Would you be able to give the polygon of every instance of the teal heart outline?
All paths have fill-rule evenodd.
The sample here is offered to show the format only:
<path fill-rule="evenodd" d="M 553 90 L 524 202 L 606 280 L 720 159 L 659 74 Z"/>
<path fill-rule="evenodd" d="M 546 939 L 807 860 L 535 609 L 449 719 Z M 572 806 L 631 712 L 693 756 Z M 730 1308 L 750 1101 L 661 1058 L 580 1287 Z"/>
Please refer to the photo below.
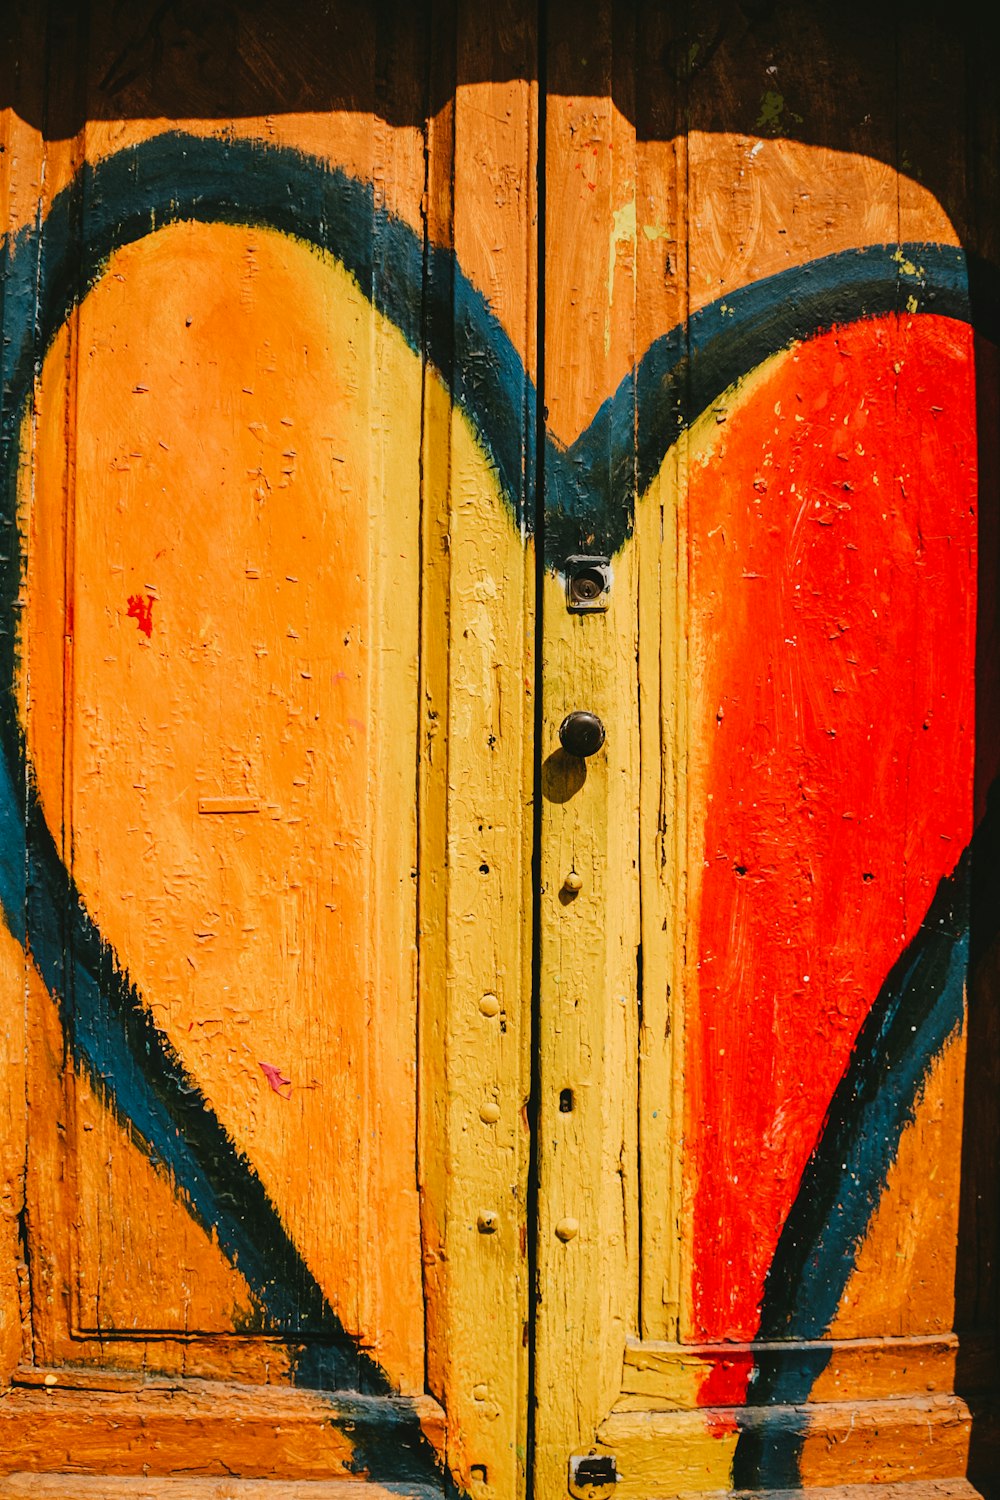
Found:
<path fill-rule="evenodd" d="M 4 487 L 0 581 L 3 758 L 0 767 L 0 903 L 12 934 L 27 946 L 60 1010 L 74 1058 L 147 1156 L 170 1172 L 188 1209 L 240 1269 L 265 1313 L 267 1330 L 294 1336 L 302 1326 L 327 1330 L 326 1348 L 307 1344 L 296 1374 L 302 1383 L 387 1394 L 392 1384 L 373 1360 L 354 1346 L 282 1226 L 250 1162 L 235 1148 L 90 917 L 42 816 L 16 705 L 16 622 L 22 571 L 16 497 L 21 423 L 45 352 L 71 312 L 101 278 L 114 251 L 174 223 L 195 221 L 277 230 L 335 256 L 412 349 L 438 371 L 495 469 L 513 524 L 526 540 L 536 531 L 536 391 L 500 321 L 448 251 L 432 245 L 378 204 L 372 186 L 297 150 L 244 139 L 201 137 L 171 130 L 82 169 L 41 218 L 0 243 L 0 379 L 0 463 Z M 840 252 L 733 291 L 654 341 L 580 436 L 566 448 L 545 435 L 545 565 L 555 571 L 566 556 L 584 550 L 615 554 L 631 534 L 636 506 L 675 441 L 712 402 L 770 355 L 837 325 L 908 309 L 969 322 L 995 342 L 1000 322 L 995 274 L 954 246 L 902 244 Z M 380 1455 L 373 1471 L 385 1480 L 426 1478 L 427 1452 L 418 1447 L 395 1463 Z M 923 1051 L 956 1023 L 953 1005 L 912 1043 Z"/>

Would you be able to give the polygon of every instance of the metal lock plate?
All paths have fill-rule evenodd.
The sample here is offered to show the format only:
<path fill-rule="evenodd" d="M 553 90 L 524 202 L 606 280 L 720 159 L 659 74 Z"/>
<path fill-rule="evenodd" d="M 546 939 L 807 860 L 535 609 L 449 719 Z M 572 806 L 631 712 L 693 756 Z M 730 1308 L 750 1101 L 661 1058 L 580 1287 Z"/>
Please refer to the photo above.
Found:
<path fill-rule="evenodd" d="M 591 1453 L 571 1456 L 569 1464 L 569 1487 L 572 1494 L 582 1500 L 598 1500 L 616 1484 L 619 1478 L 615 1455 Z"/>
<path fill-rule="evenodd" d="M 563 565 L 566 591 L 567 610 L 576 613 L 607 611 L 611 584 L 611 565 L 609 557 L 575 555 L 566 559 Z"/>

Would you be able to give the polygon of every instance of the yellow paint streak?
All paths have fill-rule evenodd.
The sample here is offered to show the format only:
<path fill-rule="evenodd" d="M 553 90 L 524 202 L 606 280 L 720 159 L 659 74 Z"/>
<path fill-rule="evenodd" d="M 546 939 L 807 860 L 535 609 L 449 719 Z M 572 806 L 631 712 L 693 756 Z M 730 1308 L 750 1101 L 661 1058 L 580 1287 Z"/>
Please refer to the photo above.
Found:
<path fill-rule="evenodd" d="M 682 1278 L 680 1217 L 683 1171 L 684 1005 L 684 952 L 688 874 L 686 861 L 688 701 L 686 689 L 686 471 L 688 446 L 686 437 L 672 449 L 637 507 L 633 546 L 636 552 L 639 615 L 638 668 L 640 743 L 639 836 L 643 971 L 642 1028 L 639 1039 L 639 1130 L 643 1212 L 642 1297 L 642 1337 L 670 1339 L 678 1337 Z"/>
<path fill-rule="evenodd" d="M 529 1150 L 523 1115 L 528 1089 L 530 934 L 524 919 L 532 827 L 521 795 L 530 764 L 530 699 L 525 690 L 530 561 L 470 427 L 435 380 L 428 384 L 425 422 L 428 564 L 424 645 L 425 760 L 422 865 L 430 872 L 421 897 L 421 1022 L 427 1071 L 422 1124 L 425 1245 L 432 1388 L 449 1412 L 449 1460 L 468 1483 L 472 1464 L 485 1467 L 499 1493 L 515 1495 L 524 1482 L 523 1458 L 509 1440 L 521 1420 L 526 1389 L 523 1320 L 527 1314 L 525 1186 Z"/>
<path fill-rule="evenodd" d="M 463 417 L 453 410 L 438 381 L 427 374 L 423 439 L 423 582 L 421 651 L 420 1042 L 422 1069 L 420 1137 L 429 1388 L 448 1408 L 448 1466 L 474 1500 L 525 1496 L 529 1309 L 526 1194 L 529 1141 L 525 1111 L 530 1075 L 531 919 L 531 810 L 526 791 L 532 778 L 534 561 L 499 494 L 497 479 Z M 493 310 L 533 369 L 536 321 L 536 86 L 532 29 L 512 25 L 504 7 L 458 13 L 455 35 L 459 79 L 477 77 L 484 46 L 504 63 L 495 80 L 479 86 L 463 82 L 431 123 L 428 142 L 428 231 L 436 243 L 452 242 L 459 265 L 486 291 Z M 535 420 L 527 402 L 523 420 Z"/>
<path fill-rule="evenodd" d="M 536 1338 L 538 1400 L 546 1419 L 537 1451 L 539 1494 L 560 1494 L 569 1452 L 586 1451 L 620 1391 L 623 1349 L 632 1325 L 639 1273 L 636 1122 L 637 1056 L 636 958 L 639 934 L 639 886 L 634 832 L 638 779 L 638 723 L 634 708 L 636 688 L 635 552 L 630 547 L 618 556 L 607 614 L 570 615 L 561 581 L 547 577 L 544 597 L 546 706 L 543 783 L 539 1169 L 539 1278 L 543 1291 Z M 558 749 L 557 728 L 565 714 L 576 707 L 596 712 L 607 727 L 606 747 L 584 763 Z M 571 870 L 583 879 L 579 892 L 567 898 L 562 882 Z M 557 1229 L 563 1218 L 579 1222 L 579 1233 L 565 1241 Z M 572 1110 L 560 1110 L 560 1094 L 572 1090 Z"/>
<path fill-rule="evenodd" d="M 922 267 L 918 273 L 918 268 L 910 259 L 905 257 L 901 248 L 897 248 L 892 257 L 899 265 L 902 274 L 912 277 L 922 273 Z"/>

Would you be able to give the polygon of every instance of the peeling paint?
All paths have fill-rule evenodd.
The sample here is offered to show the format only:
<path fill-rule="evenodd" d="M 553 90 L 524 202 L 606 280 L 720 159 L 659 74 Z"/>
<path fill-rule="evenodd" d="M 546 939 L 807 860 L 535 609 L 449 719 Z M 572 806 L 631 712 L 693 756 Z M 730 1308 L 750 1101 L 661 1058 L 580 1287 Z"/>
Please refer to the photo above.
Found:
<path fill-rule="evenodd" d="M 604 347 L 605 353 L 609 352 L 611 339 L 611 317 L 613 308 L 615 279 L 619 244 L 624 243 L 635 249 L 637 228 L 636 213 L 636 201 L 633 193 L 632 198 L 619 209 L 614 211 L 612 226 L 609 236 L 607 292 L 608 304 L 605 322 Z"/>

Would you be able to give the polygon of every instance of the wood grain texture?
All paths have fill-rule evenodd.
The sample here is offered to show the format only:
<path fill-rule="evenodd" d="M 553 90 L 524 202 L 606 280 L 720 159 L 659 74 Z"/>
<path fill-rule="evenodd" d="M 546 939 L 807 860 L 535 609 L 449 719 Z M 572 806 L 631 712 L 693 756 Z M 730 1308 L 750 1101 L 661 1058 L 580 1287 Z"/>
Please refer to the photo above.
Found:
<path fill-rule="evenodd" d="M 793 1495 L 812 1495 L 817 1500 L 981 1500 L 981 1492 L 964 1478 L 957 1477 L 944 1480 L 920 1480 L 869 1484 L 823 1485 L 818 1490 L 758 1489 L 753 1491 L 733 1490 L 705 1492 L 683 1491 L 671 1500 L 691 1500 L 696 1493 L 703 1500 L 790 1500 Z"/>
<path fill-rule="evenodd" d="M 737 1433 L 751 1425 L 787 1434 L 801 1433 L 804 1440 L 802 1476 L 805 1489 L 912 1481 L 943 1480 L 961 1477 L 965 1471 L 971 1423 L 969 1410 L 959 1398 L 948 1396 L 883 1402 L 831 1404 L 813 1409 L 785 1408 L 751 1411 L 739 1417 L 732 1408 L 678 1414 L 624 1413 L 611 1416 L 598 1434 L 601 1446 L 615 1452 L 623 1479 L 616 1489 L 617 1494 L 670 1496 L 688 1492 L 710 1492 L 726 1485 Z"/>
<path fill-rule="evenodd" d="M 0 310 L 3 446 L 16 472 L 0 559 L 0 656 L 17 631 L 18 677 L 0 777 L 6 827 L 0 886 L 10 930 L 0 950 L 0 1373 L 10 1466 L 128 1470 L 189 1468 L 427 1495 L 446 1480 L 474 1499 L 564 1496 L 571 1454 L 616 1452 L 626 1496 L 930 1482 L 993 1467 L 999 1141 L 994 781 L 1000 761 L 996 651 L 998 316 L 988 268 L 958 248 L 996 253 L 996 112 L 975 39 L 957 21 L 822 4 L 548 5 L 265 5 L 37 4 L 2 19 L 0 174 L 7 262 Z M 608 611 L 570 614 L 560 572 L 570 550 L 612 552 Z M 575 707 L 601 714 L 607 745 L 585 764 L 556 749 L 559 721 Z M 295 1385 L 371 1391 L 358 1409 L 336 1396 L 329 1430 Z"/>
<path fill-rule="evenodd" d="M 30 605 L 23 633 L 21 703 L 48 828 L 88 907 L 232 1144 L 252 1165 L 335 1318 L 358 1347 L 357 1371 L 332 1376 L 350 1385 L 372 1376 L 417 1395 L 429 1380 L 451 1400 L 451 1456 L 467 1477 L 470 1453 L 504 1494 L 524 1483 L 525 1318 L 526 1028 L 530 938 L 520 921 L 530 866 L 525 814 L 513 815 L 527 776 L 525 666 L 512 644 L 530 630 L 530 568 L 481 444 L 399 329 L 378 316 L 379 235 L 400 224 L 418 247 L 426 224 L 422 65 L 430 18 L 401 11 L 395 27 L 321 7 L 323 24 L 342 34 L 341 65 L 364 107 L 332 113 L 309 108 L 287 68 L 288 101 L 273 117 L 240 111 L 240 93 L 288 37 L 262 15 L 230 17 L 243 75 L 224 114 L 174 111 L 170 123 L 197 139 L 258 142 L 372 186 L 350 231 L 372 263 L 368 285 L 289 236 L 186 222 L 119 248 L 50 351 L 40 383 L 35 475 L 24 487 Z M 32 1008 L 34 1355 L 42 1361 L 269 1381 L 306 1380 L 313 1346 L 274 1337 L 258 1297 L 226 1263 L 211 1227 L 189 1219 L 188 1187 L 158 1167 L 69 1058 L 58 1016 L 35 975 Z M 531 88 L 520 82 L 461 95 L 457 138 L 438 159 L 462 186 L 438 242 L 456 244 L 531 368 L 534 342 Z M 49 146 L 43 212 L 85 170 L 163 136 L 141 100 L 182 85 L 175 49 L 203 43 L 182 24 L 163 55 L 163 17 L 137 11 L 116 36 L 109 7 L 78 14 L 52 47 L 49 85 L 83 127 Z M 417 891 L 429 927 L 439 897 L 446 933 L 445 970 L 417 964 Z M 516 10 L 496 18 L 496 51 L 530 59 L 534 32 Z M 444 1128 L 426 1130 L 416 1156 L 417 1065 L 423 1101 L 444 1100 Z M 450 65 L 477 75 L 481 33 L 466 22 Z M 501 1234 L 478 1234 L 483 1202 L 507 1210 Z M 486 1277 L 497 1316 L 489 1339 L 480 1326 Z M 13 223 L 30 223 L 33 211 L 9 187 Z M 418 689 L 427 707 L 427 746 L 417 736 Z M 428 754 L 439 702 L 445 706 L 437 755 Z M 479 1001 L 498 992 L 506 1008 L 487 1018 Z M 429 1261 L 449 1267 L 439 1299 Z M 443 845 L 434 842 L 436 804 L 445 808 Z M 450 551 L 431 543 L 441 513 Z M 84 244 L 92 228 L 85 208 L 75 230 Z M 425 1433 L 444 1450 L 443 1428 L 430 1420 Z"/>
<path fill-rule="evenodd" d="M 838 1338 L 828 1345 L 822 1341 L 695 1345 L 635 1340 L 626 1344 L 621 1394 L 615 1410 L 644 1410 L 693 1409 L 699 1405 L 699 1389 L 719 1365 L 726 1372 L 755 1366 L 758 1378 L 783 1367 L 815 1359 L 821 1370 L 810 1392 L 810 1401 L 885 1400 L 912 1395 L 946 1394 L 953 1390 L 960 1351 L 959 1337 L 951 1333 L 938 1337 L 908 1337 Z M 988 1338 L 961 1341 L 963 1391 L 988 1391 L 993 1377 L 993 1346 Z"/>
<path fill-rule="evenodd" d="M 966 1057 L 963 1037 L 950 1042 L 931 1070 L 913 1122 L 904 1133 L 879 1206 L 857 1258 L 854 1274 L 844 1293 L 831 1333 L 836 1338 L 943 1332 L 954 1327 L 961 1156 L 953 1144 L 960 1139 Z"/>
<path fill-rule="evenodd" d="M 527 1178 L 530 1152 L 525 1113 L 530 1079 L 531 813 L 524 791 L 531 777 L 533 565 L 483 448 L 432 375 L 425 385 L 423 444 L 423 531 L 420 962 L 422 1090 L 421 1121 L 425 1289 L 428 1301 L 428 1380 L 449 1413 L 448 1458 L 451 1470 L 478 1500 L 525 1493 L 528 1360 Z M 522 356 L 522 370 L 509 392 L 520 457 L 516 482 L 521 501 L 529 491 L 535 400 L 525 374 L 535 359 L 535 174 L 537 93 L 533 86 L 535 33 L 527 7 L 506 2 L 475 18 L 464 7 L 442 27 L 439 66 L 455 68 L 454 100 L 431 125 L 428 166 L 428 229 L 435 242 L 451 245 Z M 486 54 L 503 82 L 475 85 L 467 80 Z M 442 363 L 463 358 L 461 313 L 455 308 L 454 343 L 443 348 Z M 487 347 L 468 350 L 472 363 L 492 357 Z"/>
<path fill-rule="evenodd" d="M 279 1478 L 286 1481 L 344 1479 L 362 1485 L 370 1475 L 362 1457 L 367 1442 L 392 1434 L 396 1442 L 397 1478 L 404 1486 L 414 1478 L 405 1471 L 414 1458 L 406 1430 L 413 1405 L 376 1398 L 344 1397 L 189 1380 L 170 1389 L 147 1389 L 134 1393 L 15 1388 L 0 1404 L 2 1472 L 8 1475 L 23 1471 L 44 1475 L 70 1471 L 97 1476 L 158 1474 L 185 1477 Z M 429 1398 L 416 1402 L 416 1413 L 428 1437 L 443 1443 L 440 1408 Z"/>
<path fill-rule="evenodd" d="M 333 1500 L 349 1500 L 358 1494 L 357 1480 L 305 1480 L 161 1478 L 95 1477 L 67 1474 L 45 1476 L 29 1473 L 0 1478 L 0 1496 L 5 1500 L 101 1500 L 279 1500 Z M 387 1487 L 368 1480 L 365 1494 L 373 1500 L 433 1500 L 442 1493 L 439 1488 L 411 1485 Z M 938 1500 L 934 1497 L 914 1496 L 912 1500 Z"/>
<path fill-rule="evenodd" d="M 0 936 L 0 1195 L 0 1382 L 6 1386 L 12 1371 L 27 1352 L 30 1338 L 24 1237 L 25 1175 L 27 1148 L 26 1073 L 26 963 L 23 949 L 5 925 Z M 25 60 L 34 38 L 31 14 L 11 11 L 0 22 L 0 86 L 4 100 L 0 112 L 0 198 L 4 227 L 18 224 L 34 212 L 44 175 L 44 147 L 40 131 L 28 122 L 36 114 L 43 91 L 39 70 Z M 16 291 L 8 272 L 0 305 L 0 343 L 14 338 Z M 4 546 L 17 520 L 13 515 L 3 517 Z M 0 632 L 9 637 L 13 622 L 2 621 Z"/>
<path fill-rule="evenodd" d="M 626 553 L 617 559 L 607 613 L 571 615 L 559 577 L 546 576 L 543 600 L 542 762 L 538 1145 L 539 1197 L 535 1463 L 540 1493 L 560 1494 L 570 1453 L 585 1445 L 618 1390 L 622 1346 L 634 1312 L 639 1277 L 635 1118 L 637 1026 L 638 872 L 635 819 L 638 761 L 634 560 Z M 545 389 L 549 425 L 561 440 L 576 436 L 615 379 L 611 371 L 634 360 L 634 131 L 609 100 L 613 77 L 627 79 L 627 53 L 619 53 L 610 6 L 597 6 L 567 30 L 550 13 L 546 139 Z M 566 713 L 579 709 L 595 712 L 608 728 L 606 747 L 585 763 L 561 750 L 557 731 Z M 571 84 L 578 49 L 593 60 L 604 91 L 576 97 Z M 583 882 L 576 893 L 564 885 L 571 871 Z M 547 568 L 557 570 L 565 559 L 548 554 Z"/>
<path fill-rule="evenodd" d="M 810 720 L 820 709 L 809 666 L 778 660 L 804 641 L 791 622 L 797 583 L 830 603 L 837 566 L 832 553 L 811 585 L 793 572 L 806 500 L 817 510 L 846 483 L 855 495 L 863 486 L 821 451 L 819 407 L 846 377 L 826 368 L 812 398 L 807 364 L 822 357 L 822 340 L 792 352 L 788 389 L 797 452 L 812 451 L 816 471 L 795 477 L 771 524 L 784 561 L 769 573 L 720 503 L 769 490 L 769 423 L 788 412 L 767 368 L 747 372 L 679 441 L 645 496 L 637 495 L 634 531 L 616 561 L 615 587 L 638 580 L 638 693 L 642 972 L 640 1074 L 642 1289 L 637 1325 L 648 1334 L 750 1339 L 758 1328 L 759 1302 L 740 1325 L 736 1303 L 755 1300 L 751 1259 L 770 1265 L 768 1193 L 794 1193 L 802 1170 L 790 1157 L 801 1106 L 803 1166 L 824 1126 L 824 1112 L 881 982 L 972 832 L 973 703 L 993 666 L 975 665 L 975 356 L 967 327 L 914 318 L 919 262 L 899 258 L 900 318 L 871 360 L 838 332 L 838 357 L 867 360 L 856 390 L 860 407 L 886 400 L 874 447 L 871 485 L 900 489 L 891 505 L 844 500 L 873 518 L 871 570 L 859 555 L 848 592 L 869 608 L 877 658 L 859 666 L 857 632 L 846 655 L 863 675 L 879 669 L 899 673 L 899 692 L 872 698 L 866 746 L 845 752 L 846 719 L 809 750 Z M 642 11 L 637 28 L 610 7 L 582 27 L 558 5 L 550 13 L 548 126 L 545 396 L 551 430 L 583 485 L 605 483 L 596 446 L 588 469 L 574 443 L 617 390 L 622 435 L 632 417 L 624 378 L 652 343 L 691 314 L 736 315 L 727 297 L 789 269 L 905 237 L 954 245 L 961 189 L 941 202 L 916 177 L 945 175 L 893 145 L 892 24 L 873 22 L 868 82 L 886 80 L 864 121 L 825 140 L 788 140 L 780 113 L 793 108 L 774 74 L 794 61 L 787 35 L 778 54 L 761 49 L 755 128 L 696 128 L 708 116 L 747 120 L 751 66 L 733 39 L 748 23 L 729 13 L 696 18 Z M 954 1143 L 963 1104 L 955 1049 L 921 1090 L 883 1201 L 896 1274 L 868 1280 L 869 1322 L 836 1324 L 836 1334 L 914 1333 L 950 1327 L 957 1221 Z M 544 999 L 570 968 L 564 949 L 542 938 L 541 1265 L 546 1263 L 546 1182 L 571 1182 L 584 1201 L 612 1188 L 593 1136 L 589 1173 L 574 1180 L 571 1164 L 582 1153 L 571 1122 L 547 1119 L 546 1067 L 569 1066 L 575 1032 Z M 580 622 L 600 644 L 601 684 L 555 645 L 563 629 L 555 587 L 544 628 L 555 683 L 583 707 L 608 700 L 618 663 L 604 622 Z M 837 871 L 869 797 L 885 795 L 904 813 L 880 815 L 863 884 L 884 883 L 865 918 Z M 798 872 L 740 902 L 737 889 L 753 863 L 735 848 L 744 833 L 770 869 L 783 848 Z M 835 957 L 841 920 L 845 946 L 872 971 L 859 985 L 856 1019 L 849 1020 L 851 977 L 842 963 L 819 994 L 805 990 Z M 826 852 L 807 855 L 821 820 L 835 815 L 839 756 L 860 774 Z M 768 592 L 777 611 L 792 610 L 775 635 L 775 656 L 762 671 L 738 662 L 741 633 L 766 652 Z M 814 897 L 797 879 L 822 884 L 815 941 L 795 975 L 769 978 L 769 953 L 780 966 L 806 938 Z M 602 1379 L 600 1354 L 561 1365 L 579 1412 Z M 704 1371 L 703 1405 L 742 1398 L 751 1364 L 724 1380 L 716 1367 Z M 730 448 L 736 409 L 757 400 L 752 459 Z M 716 947 L 705 900 L 729 860 L 737 886 L 721 900 Z M 630 1065 L 616 1041 L 605 1054 L 605 1107 L 613 1113 L 619 1069 Z M 614 712 L 607 763 L 616 769 L 632 707 Z M 734 701 L 699 687 L 711 672 L 733 673 Z M 619 1304 L 583 1272 L 617 1337 Z M 776 754 L 797 761 L 797 788 L 778 789 Z M 558 1306 L 569 1328 L 585 1326 L 586 1310 L 571 1300 Z M 601 951 L 595 940 L 580 968 L 599 984 Z M 711 642 L 698 635 L 701 610 L 716 615 L 719 633 Z M 938 693 L 935 710 L 907 716 L 923 690 Z M 949 1164 L 927 1170 L 931 1141 L 939 1138 Z M 953 737 L 953 750 L 924 752 L 933 731 Z M 734 725 L 732 705 L 747 692 L 757 705 Z M 730 547 L 739 576 L 722 578 L 717 560 Z M 691 1400 L 697 1354 L 677 1377 Z M 781 1015 L 798 988 L 804 1005 L 797 1022 Z M 844 1047 L 830 1049 L 835 1010 L 845 1025 Z M 575 797 L 581 809 L 597 774 L 596 760 Z M 550 1379 L 544 1332 L 539 1334 L 542 1390 Z M 737 1162 L 729 1148 L 745 1129 L 748 1152 Z M 838 110 L 824 82 L 815 109 Z M 943 98 L 951 64 L 943 61 L 934 83 Z M 927 506 L 941 503 L 948 517 L 927 525 Z M 741 767 L 724 770 L 729 733 Z M 774 796 L 774 840 L 761 823 Z M 954 1349 L 935 1377 L 947 1389 Z M 935 152 L 956 150 L 960 127 Z M 826 512 L 805 528 L 820 539 Z M 795 796 L 811 804 L 796 820 Z M 915 639 L 933 617 L 932 639 Z M 789 1210 L 775 1207 L 776 1231 Z"/>
<path fill-rule="evenodd" d="M 416 521 L 420 395 L 419 363 L 364 321 L 366 304 L 304 253 L 230 232 L 207 242 L 179 228 L 121 257 L 86 306 L 84 381 L 71 398 L 71 427 L 82 434 L 74 455 L 72 518 L 72 729 L 65 769 L 62 737 L 30 740 L 39 787 L 52 830 L 65 827 L 76 882 L 90 911 L 144 993 L 235 1140 L 249 1153 L 346 1326 L 361 1331 L 360 1243 L 381 1244 L 394 1261 L 378 1278 L 393 1298 L 408 1284 L 396 1257 L 408 1265 L 409 1303 L 380 1315 L 399 1340 L 396 1378 L 412 1389 L 421 1369 L 416 1196 L 412 1185 L 413 1045 L 392 1049 L 398 1080 L 368 1057 L 368 1039 L 415 1031 L 412 973 L 414 815 L 406 838 L 396 817 L 388 846 L 376 807 L 399 807 L 411 783 L 416 705 Z M 347 1204 L 367 1176 L 364 1115 L 381 1113 L 369 1091 L 380 1076 L 392 1100 L 376 1171 L 395 1161 L 397 1176 L 380 1201 L 393 1204 L 392 1236 Z M 255 792 L 267 809 L 254 823 L 216 825 L 197 816 L 197 794 L 204 788 Z M 28 647 L 33 727 L 54 718 L 65 675 Z M 395 389 L 394 474 L 384 476 L 368 438 L 381 381 Z M 62 474 L 39 459 L 35 533 L 56 534 Z M 46 643 L 58 586 L 40 559 L 30 592 L 45 614 L 27 618 L 31 639 Z M 384 486 L 394 494 L 395 535 L 370 538 L 368 509 Z M 242 303 L 247 326 L 232 347 L 238 370 L 220 359 L 222 325 Z M 309 1172 L 296 1178 L 289 1163 L 315 1155 L 330 1185 L 321 1216 Z M 229 424 L 213 427 L 208 413 L 225 410 L 228 390 L 243 392 L 235 447 Z M 294 1081 L 290 1101 L 269 1090 L 260 1062 L 277 1062 Z M 393 629 L 412 643 L 409 661 L 386 642 L 382 598 L 393 598 Z M 122 606 L 143 592 L 153 603 L 148 639 Z M 61 443 L 65 409 L 43 381 L 40 401 Z M 387 1006 L 410 987 L 409 1015 L 368 1015 L 374 997 Z M 332 335 L 317 348 L 307 332 L 317 306 L 326 308 Z M 376 731 L 382 694 L 396 706 L 392 738 Z M 134 279 L 153 298 L 106 308 Z M 205 482 L 222 485 L 223 529 Z M 113 1266 L 98 1237 L 82 1247 Z M 98 352 L 109 323 L 122 339 Z M 376 475 L 370 501 L 361 487 L 366 470 Z M 190 340 L 170 356 L 175 329 Z M 199 445 L 185 453 L 185 434 L 196 431 Z M 151 1328 L 171 1326 L 151 1310 Z M 369 806 L 372 785 L 385 800 Z M 126 1325 L 144 1326 L 137 1308 Z"/>

